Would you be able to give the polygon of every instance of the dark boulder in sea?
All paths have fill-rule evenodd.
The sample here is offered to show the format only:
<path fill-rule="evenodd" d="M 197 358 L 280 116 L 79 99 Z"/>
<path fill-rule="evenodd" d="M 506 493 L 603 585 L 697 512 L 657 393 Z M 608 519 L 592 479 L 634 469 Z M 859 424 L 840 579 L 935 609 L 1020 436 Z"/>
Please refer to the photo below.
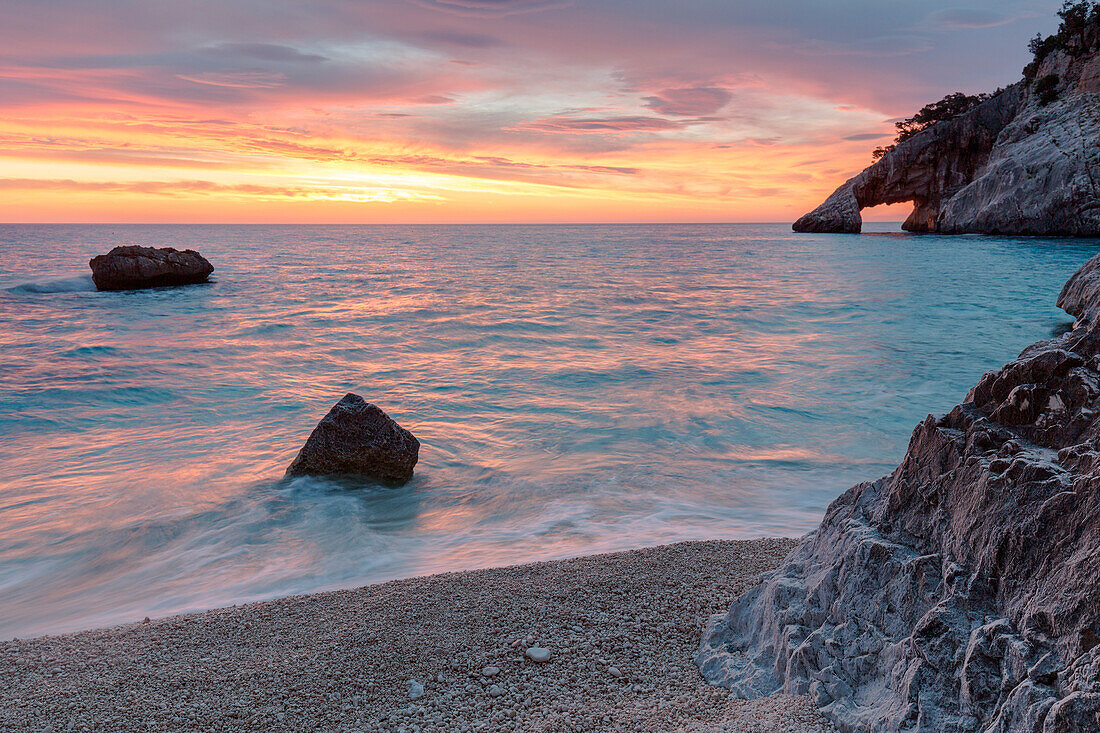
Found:
<path fill-rule="evenodd" d="M 206 282 L 214 269 L 210 262 L 193 250 L 177 250 L 173 248 L 158 248 L 135 246 L 119 246 L 111 250 L 108 254 L 96 256 L 89 261 L 93 279 L 98 290 L 107 291 L 182 285 Z"/>
<path fill-rule="evenodd" d="M 286 472 L 287 477 L 306 475 L 332 476 L 345 475 L 357 475 L 387 483 L 402 484 L 410 479 L 417 461 L 420 443 L 411 433 L 400 426 L 379 408 L 355 394 L 347 394 L 329 412 L 316 427 Z"/>
<path fill-rule="evenodd" d="M 1015 362 L 984 376 L 963 403 L 940 418 L 929 417 L 914 430 L 904 461 L 889 477 L 852 487 L 832 504 L 819 528 L 805 537 L 785 563 L 708 624 L 696 659 L 705 678 L 749 699 L 783 691 L 811 695 L 823 712 L 844 731 L 927 733 L 1065 733 L 1100 730 L 1100 320 L 1100 255 L 1089 261 L 1065 286 L 1058 303 L 1078 319 L 1074 331 L 1028 347 Z"/>

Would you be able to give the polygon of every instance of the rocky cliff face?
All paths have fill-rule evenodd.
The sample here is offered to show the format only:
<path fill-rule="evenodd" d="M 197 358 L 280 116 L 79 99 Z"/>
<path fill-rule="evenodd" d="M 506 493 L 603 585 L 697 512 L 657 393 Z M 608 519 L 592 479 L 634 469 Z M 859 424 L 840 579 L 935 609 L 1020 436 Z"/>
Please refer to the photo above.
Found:
<path fill-rule="evenodd" d="M 708 625 L 696 660 L 706 678 L 750 699 L 780 691 L 811 695 L 826 715 L 846 731 L 937 733 L 1068 733 L 1100 730 L 1100 255 L 1089 261 L 1064 287 L 1058 305 L 1079 319 L 1072 333 L 1028 347 L 1015 362 L 984 376 L 963 403 L 941 418 L 929 417 L 915 429 L 904 462 L 888 477 L 853 487 L 833 503 L 819 528 L 805 538 L 782 566 Z"/>
<path fill-rule="evenodd" d="M 1037 69 L 1034 79 L 1058 76 L 1057 101 L 1044 104 L 1034 82 L 1019 82 L 964 115 L 940 123 L 906 141 L 838 189 L 822 205 L 793 224 L 796 232 L 860 232 L 862 226 L 861 209 L 882 204 L 913 202 L 915 208 L 903 227 L 914 232 L 1100 236 L 1100 55 L 1059 52 L 1049 55 Z"/>

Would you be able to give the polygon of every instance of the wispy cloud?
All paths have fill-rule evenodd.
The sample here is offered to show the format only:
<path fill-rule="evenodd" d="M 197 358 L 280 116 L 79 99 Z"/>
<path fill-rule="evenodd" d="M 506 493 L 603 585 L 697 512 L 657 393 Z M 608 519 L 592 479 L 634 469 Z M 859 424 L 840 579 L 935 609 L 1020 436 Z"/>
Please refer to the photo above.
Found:
<path fill-rule="evenodd" d="M 509 129 L 522 130 L 531 130 L 552 133 L 579 134 L 634 133 L 641 132 L 659 132 L 682 129 L 686 123 L 657 117 L 635 116 L 603 117 L 579 117 L 565 114 L 546 117 L 517 124 Z"/>
<path fill-rule="evenodd" d="M 237 57 L 250 58 L 266 62 L 273 62 L 281 64 L 309 64 L 322 63 L 329 60 L 326 56 L 314 53 L 306 53 L 292 47 L 273 43 L 222 43 L 209 48 L 210 53 L 221 54 L 231 57 Z"/>
<path fill-rule="evenodd" d="M 176 78 L 199 84 L 237 89 L 272 89 L 282 86 L 287 82 L 284 74 L 256 71 L 240 71 L 220 73 L 209 72 L 193 75 L 179 74 Z"/>
<path fill-rule="evenodd" d="M 917 36 L 906 36 L 895 35 L 860 39 L 843 42 L 815 39 L 810 39 L 792 48 L 797 53 L 810 56 L 830 56 L 885 57 L 906 56 L 923 53 L 934 49 L 934 44 L 931 39 Z"/>
<path fill-rule="evenodd" d="M 146 181 L 121 182 L 117 181 L 86 181 L 70 179 L 24 179 L 0 178 L 0 190 L 15 191 L 103 192 L 136 194 L 171 197 L 186 196 L 215 196 L 236 195 L 248 198 L 261 197 L 265 198 L 318 199 L 388 202 L 418 200 L 440 200 L 439 196 L 415 192 L 390 189 L 365 188 L 350 186 L 282 186 L 251 184 L 224 184 L 202 180 Z"/>
<path fill-rule="evenodd" d="M 681 116 L 696 116 L 711 115 L 720 111 L 732 98 L 731 91 L 717 87 L 690 87 L 684 88 L 666 89 L 644 98 L 646 106 L 662 114 Z"/>
<path fill-rule="evenodd" d="M 1018 20 L 1020 16 L 1007 13 L 998 10 L 978 8 L 950 8 L 934 12 L 929 18 L 932 23 L 946 28 L 959 29 L 971 29 L 990 28 L 1008 24 Z"/>
<path fill-rule="evenodd" d="M 489 17 L 532 12 L 554 8 L 562 8 L 573 4 L 576 0 L 410 0 L 424 7 L 460 14 Z"/>

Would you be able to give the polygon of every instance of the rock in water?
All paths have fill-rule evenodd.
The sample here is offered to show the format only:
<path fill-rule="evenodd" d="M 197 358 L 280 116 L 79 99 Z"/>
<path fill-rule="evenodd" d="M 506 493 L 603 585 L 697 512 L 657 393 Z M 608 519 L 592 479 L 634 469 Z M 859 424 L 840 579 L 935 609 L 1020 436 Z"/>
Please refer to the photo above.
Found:
<path fill-rule="evenodd" d="M 890 476 L 852 488 L 833 503 L 818 529 L 806 536 L 785 563 L 708 624 L 696 660 L 706 678 L 750 699 L 783 691 L 809 695 L 843 731 L 927 733 L 1059 733 L 1100 730 L 1100 319 L 1100 255 L 1083 266 L 1064 288 L 1058 303 L 1079 320 L 1071 333 L 1028 347 L 1015 362 L 984 376 L 963 403 L 941 418 L 929 417 L 915 429 L 904 461 Z"/>
<path fill-rule="evenodd" d="M 1037 81 L 1025 80 L 1007 88 L 969 112 L 937 124 L 903 142 L 870 167 L 838 188 L 821 206 L 792 225 L 799 232 L 859 233 L 862 226 L 861 209 L 882 204 L 913 202 L 914 209 L 902 228 L 914 232 L 1100 236 L 1100 79 L 1100 28 L 1086 30 L 1082 48 L 1059 50 L 1047 56 L 1034 72 L 1033 80 L 1056 79 L 1055 102 L 1045 99 Z"/>
<path fill-rule="evenodd" d="M 120 246 L 113 249 L 107 254 L 94 257 L 89 262 L 94 283 L 99 291 L 135 289 L 190 284 L 206 282 L 215 268 L 203 257 L 193 250 L 177 250 L 173 248 L 158 248 L 135 246 Z"/>
<path fill-rule="evenodd" d="M 401 427 L 379 408 L 355 394 L 347 394 L 329 412 L 316 427 L 286 472 L 287 477 L 306 475 L 359 475 L 388 483 L 404 483 L 411 477 L 418 458 L 420 443 L 411 433 Z"/>

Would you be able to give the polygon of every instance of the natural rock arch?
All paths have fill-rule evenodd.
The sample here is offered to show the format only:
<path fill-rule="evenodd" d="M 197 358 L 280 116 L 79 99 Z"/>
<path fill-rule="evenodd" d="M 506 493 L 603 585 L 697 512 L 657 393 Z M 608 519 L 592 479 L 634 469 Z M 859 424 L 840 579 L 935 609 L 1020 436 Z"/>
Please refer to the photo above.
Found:
<path fill-rule="evenodd" d="M 801 232 L 835 232 L 858 233 L 862 227 L 861 209 L 880 205 L 913 202 L 914 210 L 903 225 L 904 230 L 916 232 L 932 232 L 940 230 L 939 221 L 944 203 L 974 180 L 979 170 L 986 164 L 1001 132 L 1016 115 L 1022 96 L 1022 84 L 1005 91 L 958 118 L 938 124 L 902 143 L 874 164 L 839 188 L 819 208 L 795 222 L 794 229 Z"/>
<path fill-rule="evenodd" d="M 1028 82 L 1018 82 L 968 112 L 939 123 L 901 143 L 875 163 L 837 189 L 822 205 L 793 224 L 796 232 L 859 233 L 862 227 L 861 209 L 876 205 L 912 201 L 915 208 L 902 228 L 919 233 L 992 233 L 1037 235 L 1100 236 L 1100 55 L 1073 56 L 1056 52 L 1045 59 L 1036 72 L 1036 78 L 1058 78 L 1057 101 L 1050 103 L 1038 98 Z"/>

